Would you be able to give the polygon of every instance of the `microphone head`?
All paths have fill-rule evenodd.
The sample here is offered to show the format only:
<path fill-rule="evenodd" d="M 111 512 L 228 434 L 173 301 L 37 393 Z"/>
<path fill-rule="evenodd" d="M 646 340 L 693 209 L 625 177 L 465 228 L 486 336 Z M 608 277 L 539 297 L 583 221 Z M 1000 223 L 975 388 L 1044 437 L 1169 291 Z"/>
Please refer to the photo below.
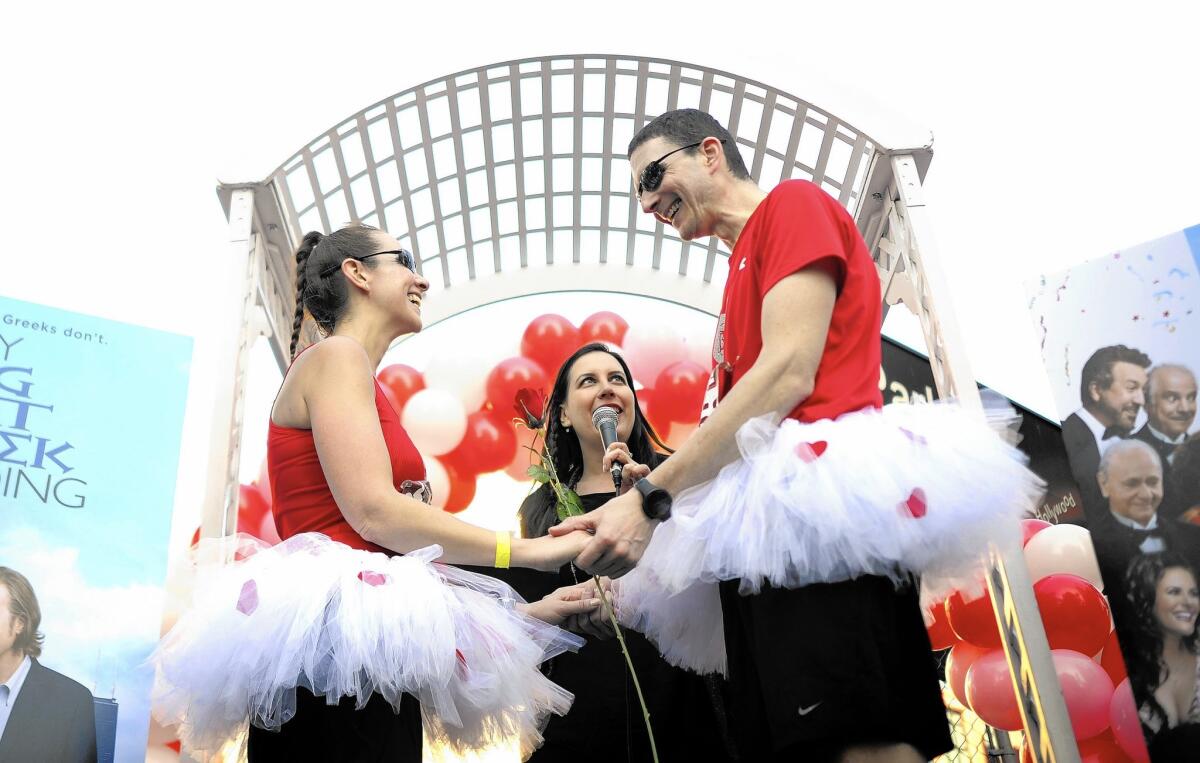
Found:
<path fill-rule="evenodd" d="M 593 425 L 599 430 L 603 424 L 608 423 L 615 427 L 618 419 L 618 412 L 614 407 L 605 405 L 598 408 L 593 412 L 592 419 Z"/>

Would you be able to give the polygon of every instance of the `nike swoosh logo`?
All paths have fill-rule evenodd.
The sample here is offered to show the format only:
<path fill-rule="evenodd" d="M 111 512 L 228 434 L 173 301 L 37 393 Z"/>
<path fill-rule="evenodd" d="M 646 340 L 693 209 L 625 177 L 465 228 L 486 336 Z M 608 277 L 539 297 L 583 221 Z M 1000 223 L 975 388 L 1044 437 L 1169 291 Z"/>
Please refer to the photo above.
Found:
<path fill-rule="evenodd" d="M 813 704 L 806 708 L 802 707 L 798 708 L 798 714 L 801 716 L 806 716 L 818 707 L 822 703 L 819 701 Z"/>

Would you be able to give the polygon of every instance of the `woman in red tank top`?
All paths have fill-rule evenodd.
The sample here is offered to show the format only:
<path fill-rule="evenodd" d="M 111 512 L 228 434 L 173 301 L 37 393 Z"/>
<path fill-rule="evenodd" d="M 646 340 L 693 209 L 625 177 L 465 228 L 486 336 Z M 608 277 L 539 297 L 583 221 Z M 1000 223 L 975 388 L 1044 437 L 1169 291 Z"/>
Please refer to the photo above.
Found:
<path fill-rule="evenodd" d="M 538 745 L 548 713 L 565 713 L 572 697 L 537 671 L 539 662 L 583 641 L 555 627 L 569 616 L 593 611 L 599 604 L 586 585 L 561 589 L 529 605 L 502 582 L 438 563 L 556 570 L 580 553 L 588 534 L 523 539 L 469 525 L 421 500 L 424 464 L 373 375 L 385 352 L 398 336 L 421 330 L 421 305 L 429 286 L 394 237 L 367 226 L 353 225 L 326 236 L 309 232 L 297 253 L 298 295 L 291 350 L 294 354 L 306 310 L 326 337 L 295 357 L 272 408 L 268 441 L 268 466 L 281 545 L 239 549 L 241 560 L 198 576 L 196 603 L 160 645 L 157 712 L 163 722 L 180 725 L 182 740 L 194 752 L 214 751 L 249 724 L 249 759 L 422 760 L 422 725 L 430 738 L 459 750 L 480 749 L 516 737 L 526 755 Z"/>

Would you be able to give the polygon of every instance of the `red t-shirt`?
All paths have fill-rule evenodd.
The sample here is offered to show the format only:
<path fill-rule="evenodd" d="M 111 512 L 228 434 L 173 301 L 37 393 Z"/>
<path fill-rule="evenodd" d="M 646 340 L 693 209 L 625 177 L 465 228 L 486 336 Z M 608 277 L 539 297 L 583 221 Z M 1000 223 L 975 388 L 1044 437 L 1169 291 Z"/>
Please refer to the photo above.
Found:
<path fill-rule="evenodd" d="M 278 426 L 272 421 L 269 426 L 267 456 L 276 528 L 282 540 L 303 532 L 320 532 L 335 540 L 357 549 L 380 552 L 392 555 L 397 553 L 364 540 L 351 526 L 335 502 L 319 460 L 311 430 Z M 424 463 L 379 384 L 375 380 L 375 404 L 391 464 L 394 485 L 398 491 L 405 480 L 419 481 L 426 478 Z"/>
<path fill-rule="evenodd" d="M 722 309 L 713 349 L 714 375 L 710 392 L 719 401 L 753 365 L 762 349 L 761 316 L 764 297 L 781 279 L 823 260 L 832 265 L 838 292 L 824 350 L 816 375 L 813 393 L 787 416 L 805 422 L 831 418 L 867 407 L 881 407 L 882 397 L 878 387 L 881 352 L 881 290 L 874 263 L 851 216 L 838 202 L 810 181 L 792 180 L 781 183 L 767 195 L 748 220 L 729 258 L 730 271 L 724 290 Z"/>

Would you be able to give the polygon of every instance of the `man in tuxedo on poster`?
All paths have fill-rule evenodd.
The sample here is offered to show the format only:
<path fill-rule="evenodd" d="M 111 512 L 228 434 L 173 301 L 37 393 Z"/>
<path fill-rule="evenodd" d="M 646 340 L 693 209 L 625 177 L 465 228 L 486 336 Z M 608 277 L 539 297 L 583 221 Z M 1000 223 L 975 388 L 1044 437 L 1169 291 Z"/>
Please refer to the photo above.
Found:
<path fill-rule="evenodd" d="M 42 761 L 48 763 L 96 763 L 97 748 L 94 703 L 90 692 L 77 682 L 40 664 L 37 658 L 41 654 L 43 637 L 39 630 L 41 615 L 36 596 L 28 580 L 16 570 L 0 566 L 0 761 Z"/>
<path fill-rule="evenodd" d="M 1092 354 L 1083 366 L 1080 383 L 1081 408 L 1063 422 L 1063 439 L 1074 477 L 1079 487 L 1085 513 L 1088 518 L 1104 516 L 1106 501 L 1099 488 L 1098 475 L 1101 456 L 1114 443 L 1131 435 L 1144 400 L 1143 390 L 1147 379 L 1146 369 L 1151 365 L 1150 357 L 1138 350 L 1120 344 L 1101 348 Z"/>
<path fill-rule="evenodd" d="M 1188 440 L 1188 432 L 1195 420 L 1197 409 L 1197 383 L 1195 374 L 1187 367 L 1177 364 L 1158 364 L 1150 370 L 1144 390 L 1146 404 L 1147 422 L 1132 436 L 1154 447 L 1162 462 L 1164 477 L 1164 498 L 1159 514 L 1165 518 L 1173 519 L 1188 507 L 1180 505 L 1177 496 L 1172 495 L 1173 471 L 1177 450 Z"/>
<path fill-rule="evenodd" d="M 1099 464 L 1098 482 L 1108 510 L 1097 515 L 1090 522 L 1092 537 L 1108 597 L 1118 611 L 1124 603 L 1124 580 L 1130 561 L 1139 555 L 1170 551 L 1184 555 L 1195 566 L 1200 560 L 1200 527 L 1177 522 L 1159 515 L 1163 494 L 1163 472 L 1161 460 L 1154 448 L 1138 439 L 1119 440 L 1108 447 Z"/>

